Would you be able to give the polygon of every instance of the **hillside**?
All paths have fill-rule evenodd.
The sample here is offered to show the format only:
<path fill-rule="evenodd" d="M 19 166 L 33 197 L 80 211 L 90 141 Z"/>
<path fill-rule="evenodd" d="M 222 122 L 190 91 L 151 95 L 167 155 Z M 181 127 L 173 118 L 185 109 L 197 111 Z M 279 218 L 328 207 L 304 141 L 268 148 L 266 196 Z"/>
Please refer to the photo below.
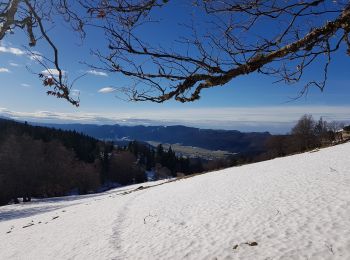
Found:
<path fill-rule="evenodd" d="M 41 124 L 41 125 L 58 128 L 66 130 L 74 130 L 100 139 L 109 140 L 125 140 L 152 141 L 171 144 L 180 144 L 184 146 L 193 146 L 211 150 L 220 150 L 235 153 L 251 153 L 264 151 L 265 147 L 264 147 L 266 139 L 271 135 L 267 132 L 257 132 L 245 133 L 234 130 L 224 130 L 202 129 L 192 127 L 180 126 L 141 126 L 105 125 L 73 124 Z"/>
<path fill-rule="evenodd" d="M 64 131 L 58 129 L 38 126 L 32 125 L 27 123 L 23 123 L 9 119 L 4 118 L 0 118 L 0 143 L 4 139 L 8 139 L 10 135 L 26 135 L 37 140 L 41 140 L 45 142 L 54 141 L 52 140 L 60 141 L 66 148 L 73 149 L 79 159 L 88 162 L 93 162 L 98 151 L 98 140 L 94 138 L 77 132 L 73 130 L 72 131 L 68 130 Z"/>
<path fill-rule="evenodd" d="M 167 183 L 148 188 L 137 185 L 93 195 L 40 200 L 27 204 L 12 205 L 0 207 L 0 259 L 182 259 L 350 259 L 350 167 L 349 162 L 350 142 L 321 150 L 223 170 Z"/>
<path fill-rule="evenodd" d="M 74 193 L 77 194 L 85 194 L 88 192 L 97 191 L 101 185 L 101 180 L 100 167 L 95 163 L 101 161 L 99 156 L 104 147 L 103 143 L 91 137 L 86 136 L 73 131 L 66 131 L 36 126 L 32 126 L 27 123 L 22 123 L 10 120 L 0 119 L 0 205 L 7 205 L 10 201 L 17 202 L 19 197 L 24 201 L 30 201 L 32 197 L 39 197 L 44 198 L 61 196 Z"/>

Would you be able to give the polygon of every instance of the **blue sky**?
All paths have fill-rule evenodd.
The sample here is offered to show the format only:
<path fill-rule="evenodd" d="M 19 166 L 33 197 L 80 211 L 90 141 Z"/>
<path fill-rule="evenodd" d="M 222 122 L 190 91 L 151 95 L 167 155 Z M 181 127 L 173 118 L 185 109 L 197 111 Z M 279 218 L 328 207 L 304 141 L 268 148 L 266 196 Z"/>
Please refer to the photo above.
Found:
<path fill-rule="evenodd" d="M 339 52 L 334 56 L 329 72 L 329 78 L 327 87 L 322 93 L 317 89 L 311 89 L 306 97 L 293 101 L 292 98 L 297 96 L 300 90 L 301 84 L 289 86 L 282 84 L 273 84 L 273 79 L 260 75 L 254 74 L 237 78 L 224 86 L 206 90 L 199 101 L 193 103 L 183 104 L 171 101 L 162 104 L 126 102 L 116 97 L 119 93 L 107 91 L 112 88 L 125 87 L 131 84 L 130 80 L 115 74 L 92 69 L 81 62 L 96 63 L 97 59 L 91 55 L 90 50 L 96 48 L 105 48 L 106 44 L 101 33 L 91 31 L 86 40 L 82 43 L 78 34 L 72 33 L 66 24 L 57 22 L 53 27 L 50 33 L 61 54 L 61 65 L 71 80 L 85 73 L 88 73 L 74 85 L 73 92 L 80 96 L 81 104 L 79 108 L 75 108 L 67 102 L 46 95 L 45 90 L 40 81 L 31 71 L 39 72 L 44 69 L 32 59 L 25 49 L 26 37 L 19 31 L 12 35 L 8 35 L 0 44 L 0 114 L 19 118 L 28 118 L 38 121 L 47 120 L 65 122 L 72 121 L 102 123 L 127 122 L 132 123 L 165 124 L 180 123 L 202 127 L 259 131 L 266 130 L 274 132 L 286 132 L 292 123 L 305 113 L 312 113 L 316 117 L 323 116 L 328 120 L 338 120 L 349 121 L 350 79 L 349 73 L 350 59 L 344 52 Z M 185 19 L 187 14 L 178 6 L 169 6 L 160 17 L 163 21 L 162 25 L 155 30 L 148 28 L 143 32 L 147 39 L 166 44 L 183 31 L 177 26 L 178 20 Z M 35 50 L 46 55 L 50 54 L 49 50 L 43 41 L 39 43 Z M 320 77 L 316 66 L 307 74 L 306 79 Z"/>

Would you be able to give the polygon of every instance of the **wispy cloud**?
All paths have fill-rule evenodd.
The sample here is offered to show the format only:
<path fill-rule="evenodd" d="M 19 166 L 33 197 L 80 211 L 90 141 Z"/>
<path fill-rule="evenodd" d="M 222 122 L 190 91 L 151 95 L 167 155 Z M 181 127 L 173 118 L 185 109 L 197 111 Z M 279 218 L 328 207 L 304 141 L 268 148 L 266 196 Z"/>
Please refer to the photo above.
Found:
<path fill-rule="evenodd" d="M 52 69 L 47 69 L 42 71 L 41 73 L 46 76 L 59 76 L 59 71 L 56 69 L 54 69 L 50 68 Z M 62 71 L 63 76 L 66 72 L 67 71 Z"/>
<path fill-rule="evenodd" d="M 109 75 L 106 73 L 101 71 L 93 70 L 88 70 L 87 73 L 92 75 L 99 76 L 103 76 L 107 77 Z"/>
<path fill-rule="evenodd" d="M 16 63 L 12 62 L 9 62 L 9 65 L 13 67 L 20 67 L 20 65 Z"/>
<path fill-rule="evenodd" d="M 138 110 L 136 111 L 124 111 L 120 113 L 87 113 L 83 112 L 71 113 L 65 113 L 44 111 L 26 112 L 18 112 L 0 108 L 0 114 L 11 118 L 31 121 L 67 123 L 77 122 L 82 123 L 107 124 L 146 125 L 172 125 L 179 124 L 204 128 L 227 129 L 234 129 L 244 131 L 269 131 L 275 133 L 281 133 L 288 132 L 298 119 L 305 113 L 310 113 L 317 119 L 322 116 L 325 120 L 330 121 L 335 120 L 350 123 L 350 106 L 292 106 L 284 107 L 237 107 L 215 108 L 179 109 Z"/>
<path fill-rule="evenodd" d="M 9 73 L 10 71 L 8 68 L 0 67 L 0 73 Z"/>
<path fill-rule="evenodd" d="M 32 86 L 26 83 L 22 83 L 21 86 L 27 88 L 31 87 Z"/>
<path fill-rule="evenodd" d="M 41 61 L 43 60 L 43 56 L 40 52 L 36 51 L 25 51 L 19 48 L 13 47 L 9 47 L 5 45 L 1 45 L 3 46 L 0 46 L 0 52 L 5 53 L 12 54 L 18 56 L 23 56 L 23 55 L 27 56 L 30 60 L 37 61 Z M 15 63 L 9 64 L 12 66 L 17 66 L 19 65 Z"/>
<path fill-rule="evenodd" d="M 41 61 L 43 60 L 43 56 L 40 52 L 34 51 L 30 52 L 29 51 L 28 56 L 29 58 L 34 61 Z"/>
<path fill-rule="evenodd" d="M 111 93 L 116 91 L 116 88 L 110 87 L 104 87 L 106 88 L 102 88 L 98 90 L 99 93 L 108 94 L 106 93 Z"/>
<path fill-rule="evenodd" d="M 78 97 L 80 95 L 81 91 L 78 89 L 72 89 L 71 92 L 71 96 L 76 97 Z"/>
<path fill-rule="evenodd" d="M 0 47 L 0 52 L 13 54 L 18 56 L 26 54 L 26 52 L 18 48 L 11 47 L 1 46 Z"/>

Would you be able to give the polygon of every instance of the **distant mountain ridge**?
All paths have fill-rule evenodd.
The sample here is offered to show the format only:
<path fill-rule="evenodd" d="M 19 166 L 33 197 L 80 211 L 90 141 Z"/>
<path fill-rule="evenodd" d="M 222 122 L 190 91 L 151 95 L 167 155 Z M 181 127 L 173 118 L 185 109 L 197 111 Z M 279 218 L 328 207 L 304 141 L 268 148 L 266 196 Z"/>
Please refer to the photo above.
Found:
<path fill-rule="evenodd" d="M 222 150 L 234 153 L 243 153 L 260 152 L 265 150 L 264 145 L 267 138 L 272 135 L 268 132 L 255 132 L 245 133 L 235 130 L 224 130 L 202 129 L 192 127 L 188 127 L 180 125 L 170 126 L 144 126 L 140 125 L 136 126 L 110 125 L 78 124 L 40 124 L 38 125 L 58 128 L 65 130 L 74 130 L 99 139 L 108 140 L 121 140 L 125 139 L 143 141 L 155 141 L 163 143 L 173 144 L 177 143 L 186 146 L 192 146 L 199 147 L 211 150 Z"/>

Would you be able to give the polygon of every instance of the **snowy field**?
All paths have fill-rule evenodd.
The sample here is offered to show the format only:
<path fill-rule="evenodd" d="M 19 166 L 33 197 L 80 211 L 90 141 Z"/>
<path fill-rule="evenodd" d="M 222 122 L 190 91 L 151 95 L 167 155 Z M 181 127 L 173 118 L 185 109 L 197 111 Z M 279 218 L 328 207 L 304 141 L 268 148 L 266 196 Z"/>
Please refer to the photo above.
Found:
<path fill-rule="evenodd" d="M 159 183 L 147 183 L 156 186 L 145 188 L 147 184 L 126 187 L 99 194 L 42 200 L 35 201 L 29 204 L 12 205 L 0 207 L 0 259 L 159 259 L 316 259 L 350 259 L 350 143 L 322 150 L 224 170 L 163 184 Z"/>

